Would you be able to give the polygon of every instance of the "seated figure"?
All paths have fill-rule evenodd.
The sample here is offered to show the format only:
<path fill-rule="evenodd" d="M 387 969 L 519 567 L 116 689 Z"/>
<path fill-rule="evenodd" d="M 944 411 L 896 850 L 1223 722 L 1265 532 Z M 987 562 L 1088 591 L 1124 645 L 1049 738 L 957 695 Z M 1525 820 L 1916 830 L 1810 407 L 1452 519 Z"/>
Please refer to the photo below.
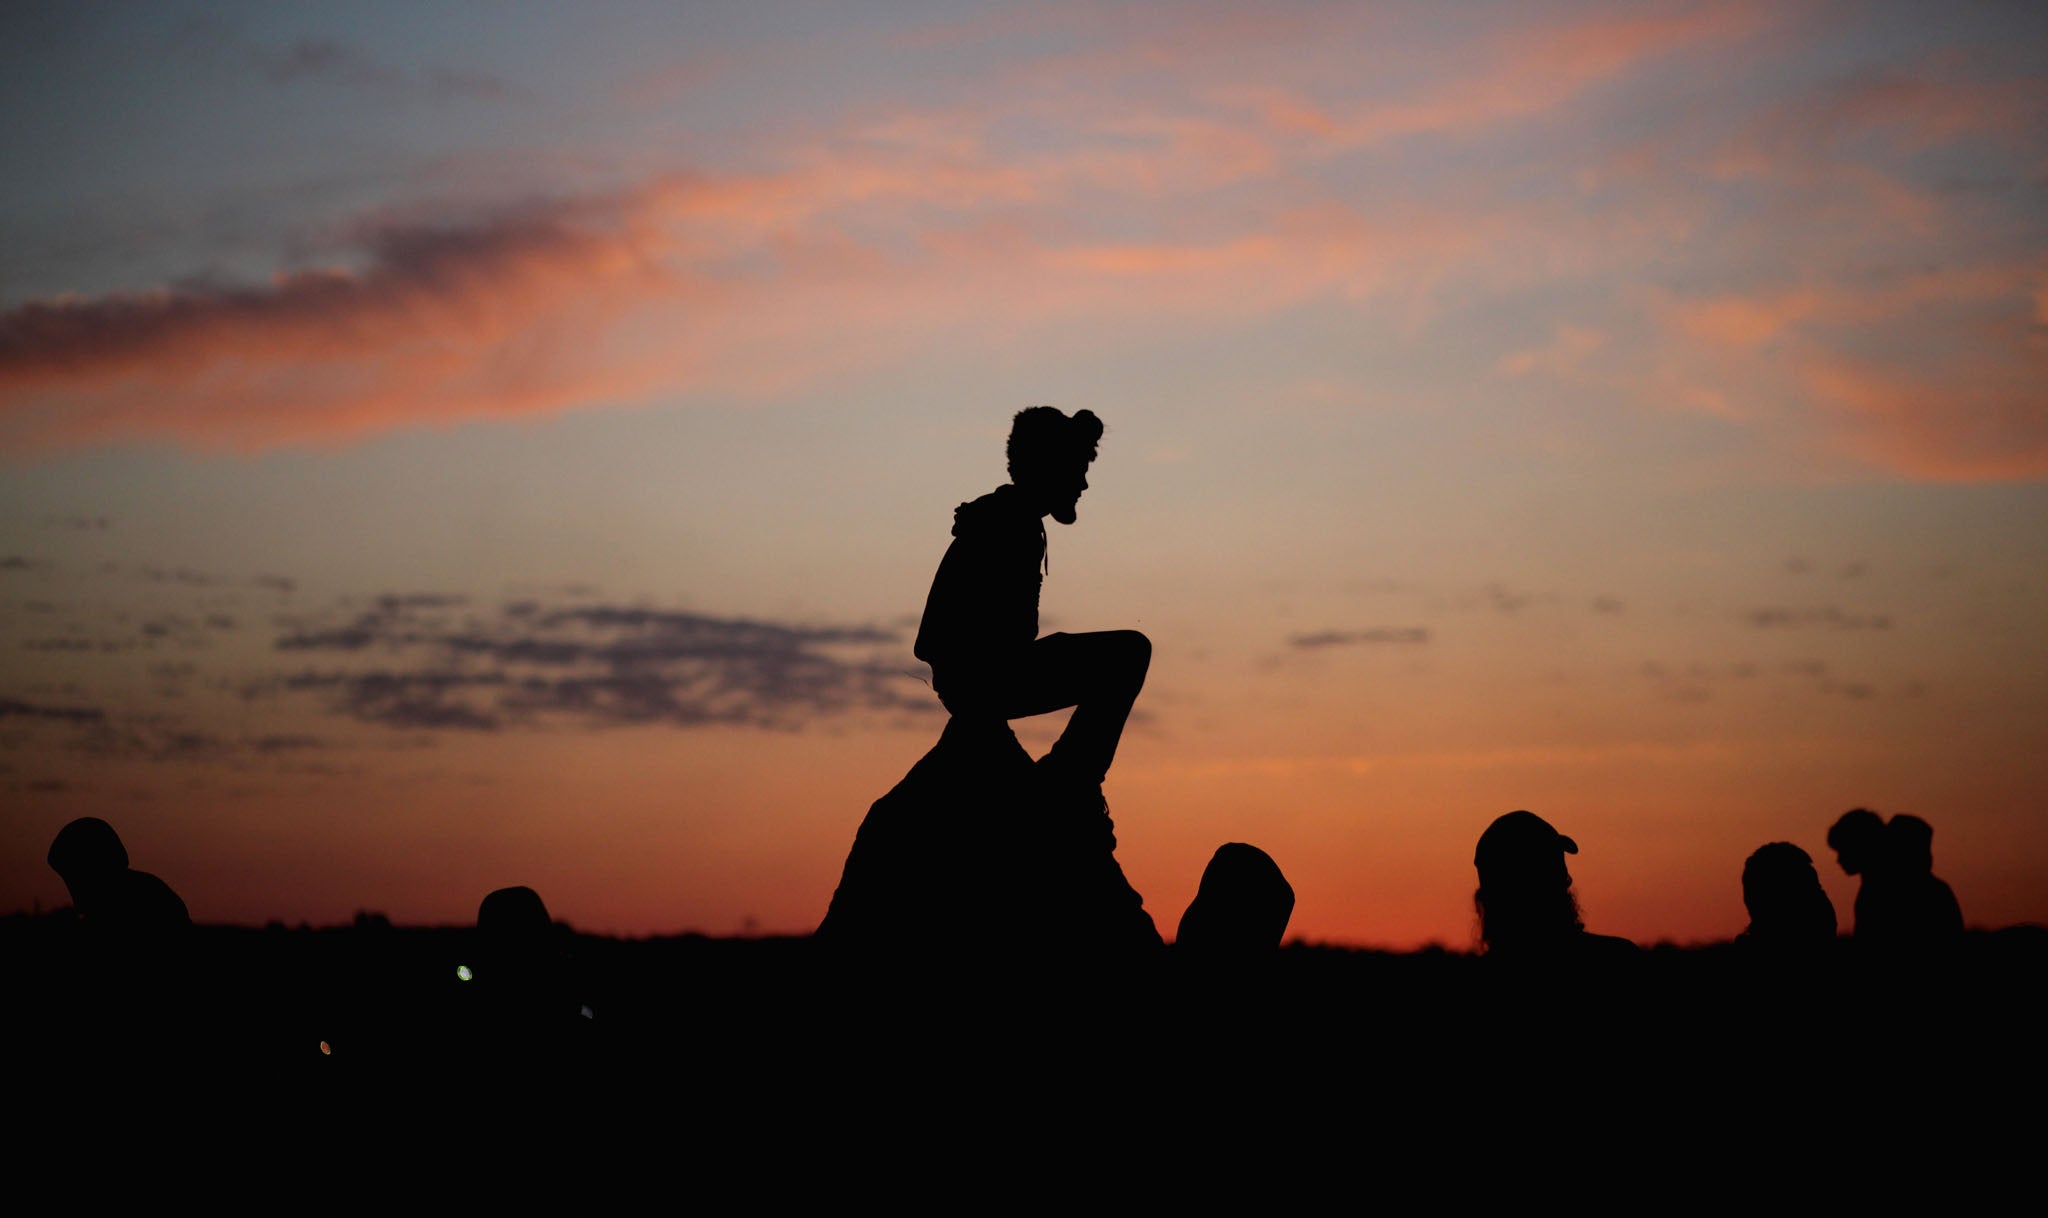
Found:
<path fill-rule="evenodd" d="M 1046 562 L 1045 516 L 1071 525 L 1103 427 L 1093 414 L 1038 406 L 1015 415 L 1006 449 L 1011 482 L 955 510 L 952 539 L 932 583 L 913 650 L 931 666 L 934 689 L 951 716 L 939 742 L 892 791 L 870 807 L 817 940 L 837 947 L 892 951 L 1025 951 L 1063 957 L 1159 947 L 1157 930 L 1114 858 L 1115 836 L 1101 789 L 1150 663 L 1150 642 L 1136 630 L 1038 636 L 1038 606 Z M 1009 727 L 1009 720 L 1075 708 L 1064 732 L 1045 757 L 1034 762 Z"/>

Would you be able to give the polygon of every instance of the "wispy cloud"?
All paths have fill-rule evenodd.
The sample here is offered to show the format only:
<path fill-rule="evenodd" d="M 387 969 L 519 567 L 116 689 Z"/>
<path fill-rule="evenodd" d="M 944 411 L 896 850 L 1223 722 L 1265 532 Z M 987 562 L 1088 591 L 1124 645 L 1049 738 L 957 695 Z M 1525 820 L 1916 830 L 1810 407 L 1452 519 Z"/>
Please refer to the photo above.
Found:
<path fill-rule="evenodd" d="M 501 99 L 514 92 L 505 80 L 495 74 L 438 65 L 409 70 L 378 60 L 361 47 L 330 38 L 299 39 L 282 48 L 250 47 L 248 53 L 273 83 L 288 85 L 304 82 L 330 83 L 363 90 L 414 92 L 428 97 Z"/>
<path fill-rule="evenodd" d="M 10 699 L 0 699 L 0 719 L 14 718 L 78 724 L 103 722 L 107 717 L 104 709 L 96 707 L 58 706 L 33 703 Z"/>
<path fill-rule="evenodd" d="M 384 430 L 696 397 L 783 395 L 927 355 L 1034 341 L 1053 330 L 1081 343 L 1220 333 L 1302 308 L 1378 309 L 1397 331 L 1417 335 L 1455 310 L 1578 285 L 1589 300 L 1625 298 L 1474 354 L 1533 393 L 1545 375 L 1579 382 L 1612 404 L 1712 412 L 1770 442 L 1807 445 L 1914 478 L 2027 478 L 2048 471 L 2040 264 L 1962 236 L 1995 229 L 2024 244 L 2025 221 L 1961 209 L 1899 156 L 1991 139 L 2004 170 L 2040 163 L 2039 80 L 1939 60 L 1775 87 L 1759 108 L 1686 109 L 1658 139 L 1671 152 L 1622 152 L 1620 99 L 1659 98 L 1658 78 L 1741 73 L 1782 17 L 1775 6 L 1667 4 L 1552 13 L 1532 22 L 1449 21 L 1428 31 L 1429 52 L 1388 50 L 1370 14 L 1313 8 L 1169 22 L 1090 11 L 1008 13 L 903 35 L 947 45 L 1016 45 L 1021 25 L 1026 48 L 954 105 L 865 109 L 758 142 L 745 166 L 657 171 L 603 193 L 436 211 L 382 210 L 339 226 L 341 245 L 324 265 L 285 265 L 263 283 L 197 277 L 174 286 L 32 300 L 0 315 L 0 450 L 31 451 L 147 436 L 230 450 L 342 441 Z M 311 40 L 274 52 L 277 79 L 371 81 L 393 70 L 340 43 Z M 1478 170 L 1389 173 L 1390 158 L 1490 138 L 1505 154 Z M 1585 143 L 1570 174 L 1527 154 L 1550 119 Z M 1300 63 L 1299 84 L 1276 92 L 1267 61 Z M 1384 57 L 1361 79 L 1359 49 Z"/>
<path fill-rule="evenodd" d="M 1294 635 L 1288 639 L 1290 646 L 1301 649 L 1319 649 L 1332 647 L 1381 644 L 1410 645 L 1424 644 L 1430 641 L 1430 631 L 1421 627 L 1400 627 L 1345 631 L 1329 631 Z"/>
<path fill-rule="evenodd" d="M 1750 610 L 1743 614 L 1743 620 L 1757 628 L 1791 628 L 1814 627 L 1845 631 L 1888 630 L 1892 628 L 1892 618 L 1888 614 L 1851 612 L 1832 605 L 1807 608 L 1763 607 Z"/>
<path fill-rule="evenodd" d="M 595 726 L 654 724 L 689 727 L 717 724 L 788 728 L 855 711 L 928 712 L 936 706 L 915 662 L 902 655 L 898 633 L 871 626 L 808 626 L 712 617 L 684 611 L 602 604 L 548 606 L 528 599 L 480 611 L 454 598 L 386 595 L 344 623 L 299 626 L 279 636 L 275 648 L 290 655 L 321 654 L 352 661 L 346 666 L 305 669 L 252 685 L 250 694 L 301 693 L 316 695 L 328 709 L 361 721 L 399 727 L 483 731 L 556 722 Z"/>
<path fill-rule="evenodd" d="M 1368 145 L 1403 137 L 1468 135 L 1556 110 L 1592 86 L 1643 69 L 1662 57 L 1684 51 L 1721 47 L 1762 30 L 1772 19 L 1768 6 L 1741 3 L 1588 14 L 1583 18 L 1507 32 L 1470 55 L 1473 65 L 1413 97 L 1348 106 L 1318 106 L 1301 97 L 1273 90 L 1252 93 L 1274 129 L 1299 133 L 1341 147 Z"/>

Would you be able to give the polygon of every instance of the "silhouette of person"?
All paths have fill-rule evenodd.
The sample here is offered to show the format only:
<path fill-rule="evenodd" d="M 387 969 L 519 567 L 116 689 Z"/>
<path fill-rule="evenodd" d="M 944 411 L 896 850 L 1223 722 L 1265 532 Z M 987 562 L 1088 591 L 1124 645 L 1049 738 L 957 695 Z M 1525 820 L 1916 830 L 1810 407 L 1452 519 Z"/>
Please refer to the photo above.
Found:
<path fill-rule="evenodd" d="M 1962 917 L 1951 888 L 1931 874 L 1931 827 L 1920 817 L 1903 814 L 1892 817 L 1889 823 L 1876 813 L 1860 807 L 1842 815 L 1827 836 L 1845 873 L 1860 876 L 1861 882 L 1855 904 L 1855 937 L 1859 943 L 1886 947 L 1937 942 L 1963 931 Z"/>
<path fill-rule="evenodd" d="M 1853 906 L 1855 936 L 1861 940 L 1875 934 L 1882 939 L 1889 912 L 1886 833 L 1883 818 L 1870 810 L 1857 808 L 1843 814 L 1828 830 L 1827 840 L 1845 874 L 1860 877 L 1859 890 Z"/>
<path fill-rule="evenodd" d="M 1481 835 L 1473 856 L 1480 883 L 1473 899 L 1480 919 L 1482 944 L 1488 957 L 1505 960 L 1553 960 L 1611 956 L 1635 952 L 1635 944 L 1623 938 L 1586 933 L 1564 855 L 1578 853 L 1578 845 L 1539 816 L 1519 809 L 1497 818 Z"/>
<path fill-rule="evenodd" d="M 1932 827 L 1924 819 L 1908 814 L 1897 814 L 1885 826 L 1885 844 L 1890 869 L 1896 922 L 1892 930 L 1901 942 L 1923 946 L 1942 943 L 1962 934 L 1965 926 L 1958 902 L 1950 886 L 1932 874 Z"/>
<path fill-rule="evenodd" d="M 1272 952 L 1281 943 L 1295 903 L 1295 893 L 1274 861 L 1265 851 L 1245 843 L 1228 843 L 1219 847 L 1206 867 L 1196 895 L 1180 921 L 1176 937 L 1176 950 L 1216 956 L 1253 956 Z"/>
<path fill-rule="evenodd" d="M 1810 855 L 1794 844 L 1774 841 L 1759 848 L 1746 860 L 1742 875 L 1743 898 L 1751 920 L 1740 940 L 1751 946 L 1779 951 L 1822 950 L 1834 943 L 1838 928 L 1835 911 L 1822 886 Z"/>
<path fill-rule="evenodd" d="M 474 988 L 482 1007 L 484 1045 L 495 1049 L 544 1054 L 567 1047 L 563 1038 L 576 1032 L 578 1008 L 574 985 L 560 942 L 561 934 L 536 890 L 517 885 L 492 891 L 480 903 L 477 919 L 478 966 L 474 975 Z"/>
<path fill-rule="evenodd" d="M 1044 573 L 1049 569 L 1044 517 L 1072 525 L 1103 428 L 1093 412 L 1082 410 L 1070 417 L 1050 406 L 1036 406 L 1015 415 L 1006 448 L 1011 482 L 956 509 L 951 543 L 933 580 L 913 650 L 932 667 L 935 692 L 956 720 L 998 723 L 1075 707 L 1068 726 L 1038 768 L 1057 785 L 1098 794 L 1150 665 L 1151 645 L 1145 635 L 1132 630 L 1038 636 L 1038 608 Z"/>
<path fill-rule="evenodd" d="M 55 982 L 51 998 L 62 1015 L 52 1049 L 61 1058 L 93 1062 L 113 1073 L 136 1077 L 180 1069 L 180 1058 L 156 1053 L 155 1046 L 172 1042 L 194 1052 L 193 1061 L 218 1061 L 220 1029 L 206 1029 L 192 997 L 204 979 L 194 975 L 194 947 L 190 915 L 183 900 L 158 876 L 130 868 L 128 854 L 116 831 L 104 820 L 87 816 L 67 823 L 54 839 L 46 857 L 71 894 L 76 929 L 75 950 L 67 954 L 65 977 Z"/>
<path fill-rule="evenodd" d="M 47 855 L 48 864 L 63 878 L 81 923 L 95 936 L 132 943 L 188 929 L 192 923 L 185 902 L 158 876 L 130 868 L 127 851 L 112 826 L 100 818 L 86 817 L 69 822 L 55 837 Z"/>

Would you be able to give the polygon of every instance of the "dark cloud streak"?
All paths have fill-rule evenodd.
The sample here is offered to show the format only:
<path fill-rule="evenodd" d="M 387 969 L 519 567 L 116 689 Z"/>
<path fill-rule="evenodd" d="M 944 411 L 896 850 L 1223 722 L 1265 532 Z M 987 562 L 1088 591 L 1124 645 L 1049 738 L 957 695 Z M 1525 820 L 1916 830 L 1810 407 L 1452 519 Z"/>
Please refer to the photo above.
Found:
<path fill-rule="evenodd" d="M 1890 630 L 1893 623 L 1889 615 L 1854 613 L 1832 606 L 1813 608 L 1763 607 L 1747 611 L 1743 616 L 1750 625 L 1762 629 L 1814 627 L 1848 631 L 1863 630 Z"/>
<path fill-rule="evenodd" d="M 1288 641 L 1291 646 L 1302 649 L 1317 649 L 1340 646 L 1379 644 L 1413 645 L 1429 643 L 1431 633 L 1423 627 L 1403 627 L 1399 628 L 1377 628 L 1359 631 L 1329 631 L 1291 636 Z"/>
<path fill-rule="evenodd" d="M 103 709 L 88 707 L 68 707 L 39 705 L 11 699 L 0 699 L 0 718 L 22 718 L 79 724 L 94 724 L 104 722 L 107 716 Z"/>
<path fill-rule="evenodd" d="M 385 595 L 345 624 L 296 623 L 273 644 L 278 651 L 327 654 L 339 660 L 375 654 L 375 669 L 300 670 L 276 682 L 279 691 L 321 695 L 331 711 L 365 722 L 408 729 L 487 731 L 564 719 L 587 726 L 631 725 L 801 727 L 816 718 L 865 710 L 930 710 L 925 685 L 906 686 L 917 665 L 898 655 L 902 634 L 873 626 L 792 625 L 635 606 L 592 605 L 553 609 L 529 598 L 509 603 L 492 613 L 466 612 L 458 623 L 445 611 L 465 606 L 458 598 Z"/>

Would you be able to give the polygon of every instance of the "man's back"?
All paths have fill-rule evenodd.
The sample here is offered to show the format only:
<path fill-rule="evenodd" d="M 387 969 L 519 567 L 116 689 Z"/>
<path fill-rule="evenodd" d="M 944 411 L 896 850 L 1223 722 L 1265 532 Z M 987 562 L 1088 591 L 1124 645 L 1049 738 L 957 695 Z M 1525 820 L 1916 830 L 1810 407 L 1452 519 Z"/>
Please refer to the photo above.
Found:
<path fill-rule="evenodd" d="M 932 582 L 913 653 L 933 666 L 937 679 L 955 671 L 979 669 L 1003 662 L 1036 639 L 1046 540 L 1041 517 L 1026 507 L 1014 486 L 1006 485 L 956 509 L 952 541 Z"/>

